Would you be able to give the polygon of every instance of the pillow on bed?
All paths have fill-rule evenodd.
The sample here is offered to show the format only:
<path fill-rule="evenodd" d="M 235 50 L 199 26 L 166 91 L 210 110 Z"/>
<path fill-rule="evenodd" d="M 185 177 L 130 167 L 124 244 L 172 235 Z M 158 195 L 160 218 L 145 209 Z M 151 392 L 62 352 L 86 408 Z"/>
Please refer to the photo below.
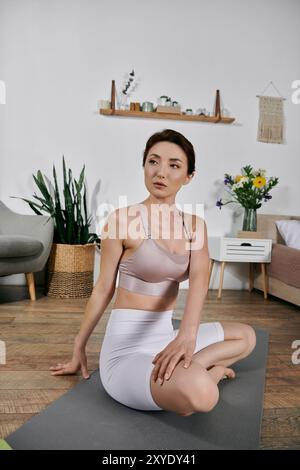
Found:
<path fill-rule="evenodd" d="M 300 220 L 277 220 L 275 222 L 279 231 L 287 246 L 293 248 L 300 249 Z"/>

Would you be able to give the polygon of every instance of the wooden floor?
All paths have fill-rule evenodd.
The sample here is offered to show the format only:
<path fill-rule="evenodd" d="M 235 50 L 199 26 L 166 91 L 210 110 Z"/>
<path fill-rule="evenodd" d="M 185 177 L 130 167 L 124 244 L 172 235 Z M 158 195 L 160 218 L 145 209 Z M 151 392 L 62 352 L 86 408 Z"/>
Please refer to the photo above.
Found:
<path fill-rule="evenodd" d="M 79 328 L 86 300 L 53 299 L 45 297 L 38 290 L 36 303 L 28 300 L 26 287 L 0 286 L 0 339 L 6 342 L 7 364 L 0 366 L 0 438 L 4 438 L 71 388 L 82 378 L 79 376 L 52 377 L 48 368 L 58 362 L 63 362 L 71 358 L 74 337 Z M 202 321 L 236 321 L 248 323 L 255 327 L 267 328 L 270 333 L 269 354 L 268 358 L 261 445 L 261 449 L 300 449 L 300 365 L 293 365 L 291 358 L 293 351 L 291 344 L 296 339 L 300 340 L 300 308 L 271 296 L 265 301 L 262 293 L 255 290 L 251 292 L 245 291 L 223 290 L 222 299 L 217 300 L 217 292 L 210 289 L 204 307 Z M 112 301 L 91 336 L 87 348 L 89 372 L 98 368 L 98 358 L 105 329 L 113 301 Z M 187 291 L 180 290 L 174 317 L 180 319 L 182 315 Z"/>

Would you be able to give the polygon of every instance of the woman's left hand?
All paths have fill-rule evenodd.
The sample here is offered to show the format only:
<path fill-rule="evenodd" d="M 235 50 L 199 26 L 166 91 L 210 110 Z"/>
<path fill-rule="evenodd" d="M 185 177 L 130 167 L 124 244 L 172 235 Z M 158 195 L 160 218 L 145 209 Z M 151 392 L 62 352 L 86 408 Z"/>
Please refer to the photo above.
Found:
<path fill-rule="evenodd" d="M 195 348 L 196 344 L 196 336 L 189 336 L 178 334 L 176 338 L 172 341 L 160 352 L 155 356 L 152 362 L 156 364 L 152 372 L 153 374 L 154 381 L 158 380 L 162 386 L 164 380 L 169 380 L 174 369 L 180 360 L 184 357 L 184 363 L 183 365 L 186 369 L 190 365 Z"/>

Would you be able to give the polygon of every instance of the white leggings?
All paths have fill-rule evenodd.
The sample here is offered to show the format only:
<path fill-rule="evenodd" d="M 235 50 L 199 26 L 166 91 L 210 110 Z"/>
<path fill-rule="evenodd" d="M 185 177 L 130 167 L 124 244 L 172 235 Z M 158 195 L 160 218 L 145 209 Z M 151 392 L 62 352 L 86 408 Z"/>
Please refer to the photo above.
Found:
<path fill-rule="evenodd" d="M 178 330 L 173 328 L 172 319 L 173 310 L 153 312 L 154 311 L 120 308 L 122 309 L 112 309 L 107 325 L 100 353 L 99 364 L 100 379 L 105 390 L 112 398 L 129 407 L 140 410 L 163 410 L 154 401 L 151 393 L 150 384 L 151 372 L 155 365 L 151 363 L 156 354 L 162 350 L 177 336 Z M 201 323 L 198 330 L 194 354 L 212 344 L 224 341 L 224 330 L 219 322 Z"/>

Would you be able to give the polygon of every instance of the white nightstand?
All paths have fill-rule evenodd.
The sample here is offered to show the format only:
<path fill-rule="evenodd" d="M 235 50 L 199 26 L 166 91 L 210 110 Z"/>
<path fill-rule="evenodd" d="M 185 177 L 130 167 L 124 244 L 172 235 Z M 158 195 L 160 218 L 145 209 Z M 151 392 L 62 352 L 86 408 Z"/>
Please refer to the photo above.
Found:
<path fill-rule="evenodd" d="M 222 290 L 224 271 L 226 262 L 249 262 L 249 291 L 251 292 L 253 288 L 253 274 L 252 263 L 260 263 L 264 282 L 264 297 L 266 300 L 268 291 L 267 280 L 266 263 L 271 263 L 272 239 L 235 238 L 218 236 L 214 237 L 208 237 L 208 245 L 210 258 L 209 279 L 208 285 L 209 285 L 215 260 L 221 262 L 221 266 L 220 279 L 217 299 L 220 299 Z"/>

